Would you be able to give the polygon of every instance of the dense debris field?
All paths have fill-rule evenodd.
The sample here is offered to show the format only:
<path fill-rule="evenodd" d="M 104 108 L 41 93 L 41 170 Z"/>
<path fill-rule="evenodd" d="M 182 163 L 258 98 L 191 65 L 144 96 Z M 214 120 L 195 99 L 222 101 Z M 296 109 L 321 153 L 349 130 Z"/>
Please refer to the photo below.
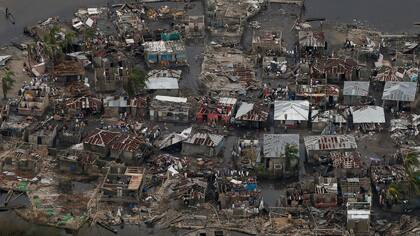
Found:
<path fill-rule="evenodd" d="M 79 9 L 69 21 L 53 16 L 23 30 L 32 39 L 0 47 L 0 74 L 3 96 L 0 108 L 0 167 L 1 211 L 13 211 L 29 222 L 77 231 L 84 225 L 97 225 L 117 234 L 117 225 L 137 225 L 172 230 L 179 235 L 230 235 L 236 233 L 248 235 L 418 235 L 420 231 L 420 103 L 418 88 L 420 56 L 420 35 L 409 34 L 395 35 L 373 30 L 361 25 L 333 24 L 322 18 L 304 19 L 304 2 L 299 0 L 220 0 L 151 2 L 146 1 Z M 17 198 L 28 198 L 27 204 L 16 204 Z"/>

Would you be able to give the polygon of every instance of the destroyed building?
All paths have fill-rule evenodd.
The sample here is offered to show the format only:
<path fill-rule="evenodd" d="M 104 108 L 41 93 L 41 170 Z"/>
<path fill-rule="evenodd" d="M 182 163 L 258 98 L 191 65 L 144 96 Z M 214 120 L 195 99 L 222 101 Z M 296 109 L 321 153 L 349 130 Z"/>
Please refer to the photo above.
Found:
<path fill-rule="evenodd" d="M 319 162 L 327 156 L 329 152 L 337 150 L 342 151 L 352 151 L 357 149 L 357 145 L 355 137 L 352 135 L 319 135 L 315 136 L 304 136 L 304 142 L 306 150 L 307 157 L 307 161 L 311 163 L 318 161 Z"/>
<path fill-rule="evenodd" d="M 243 52 L 237 49 L 226 47 L 212 46 L 208 46 L 205 51 L 200 78 L 200 81 L 211 91 L 219 93 L 221 92 L 226 95 L 233 93 L 245 93 L 247 89 L 256 88 L 260 87 L 261 82 L 256 79 L 255 71 L 253 62 L 251 58 L 243 54 Z"/>
<path fill-rule="evenodd" d="M 223 97 L 215 99 L 209 97 L 205 97 L 201 102 L 196 114 L 196 120 L 200 122 L 205 122 L 215 124 L 221 124 L 225 125 L 229 124 L 232 117 L 236 108 L 237 100 L 236 98 Z"/>
<path fill-rule="evenodd" d="M 150 147 L 144 139 L 140 137 L 132 135 L 124 134 L 120 134 L 114 139 L 112 141 L 109 146 L 110 154 L 110 158 L 116 160 L 124 162 L 122 163 L 132 164 L 136 163 L 143 158 L 150 154 Z"/>
<path fill-rule="evenodd" d="M 66 172 L 71 174 L 80 175 L 89 175 L 95 173 L 99 173 L 99 169 L 97 165 L 98 155 L 90 152 L 77 151 L 72 152 L 68 152 L 62 153 L 58 155 L 58 165 L 59 171 Z"/>
<path fill-rule="evenodd" d="M 93 80 L 95 85 L 95 90 L 100 93 L 113 92 L 119 87 L 121 87 L 124 83 L 129 77 L 129 72 L 131 65 L 127 61 L 127 57 L 123 54 L 121 52 L 108 54 L 104 51 L 100 51 L 95 54 L 94 60 L 94 76 Z"/>
<path fill-rule="evenodd" d="M 183 25 L 183 31 L 187 39 L 202 38 L 206 37 L 205 36 L 205 20 L 204 15 L 199 15 L 195 16 L 185 16 L 183 20 L 184 24 Z"/>
<path fill-rule="evenodd" d="M 218 156 L 221 152 L 224 146 L 224 137 L 221 135 L 206 133 L 198 133 L 193 134 L 187 139 L 182 143 L 182 155 L 199 156 L 214 157 Z"/>
<path fill-rule="evenodd" d="M 151 102 L 149 110 L 150 120 L 158 121 L 171 122 L 188 122 L 190 113 L 190 105 L 187 101 L 187 98 L 180 97 L 160 96 L 156 96 Z"/>
<path fill-rule="evenodd" d="M 72 98 L 68 99 L 65 105 L 66 105 L 67 111 L 69 114 L 78 115 L 82 114 L 83 116 L 91 114 L 97 114 L 101 112 L 103 108 L 103 104 L 101 99 L 93 97 L 79 97 L 77 98 Z"/>
<path fill-rule="evenodd" d="M 84 78 L 85 72 L 85 70 L 83 66 L 80 62 L 71 60 L 65 60 L 58 64 L 53 66 L 53 69 L 52 74 L 54 81 L 59 85 L 63 85 L 61 86 L 67 85 L 70 83 L 78 81 Z"/>
<path fill-rule="evenodd" d="M 101 190 L 102 194 L 101 201 L 110 202 L 132 203 L 136 203 L 140 200 L 142 192 L 143 181 L 144 173 L 144 169 L 137 167 L 127 167 L 120 165 L 115 165 L 109 167 L 103 182 L 101 186 Z"/>
<path fill-rule="evenodd" d="M 141 120 L 146 120 L 144 119 L 148 118 L 149 109 L 149 105 L 150 99 L 147 95 L 147 97 L 142 97 L 138 96 L 140 97 L 130 97 L 129 104 L 130 112 L 132 116 Z"/>
<path fill-rule="evenodd" d="M 318 77 L 324 78 L 328 81 L 335 81 L 356 80 L 359 78 L 359 67 L 358 63 L 354 60 L 350 58 L 342 59 L 344 58 L 328 58 L 325 60 L 321 60 L 316 63 L 313 67 L 313 74 Z"/>
<path fill-rule="evenodd" d="M 333 173 L 334 171 L 334 177 L 338 178 L 355 177 L 362 177 L 367 175 L 367 169 L 364 164 L 360 153 L 356 151 L 346 152 L 334 151 L 329 153 L 329 158 L 331 159 L 333 168 L 334 168 Z"/>
<path fill-rule="evenodd" d="M 239 107 L 235 115 L 234 123 L 239 126 L 242 126 L 252 128 L 262 128 L 266 127 L 268 119 L 269 113 L 269 107 L 261 103 L 252 103 L 242 102 L 239 106 Z"/>
<path fill-rule="evenodd" d="M 24 149 L 18 148 L 13 151 L 3 159 L 0 162 L 0 171 L 5 173 L 9 172 L 13 172 L 17 175 L 27 178 L 32 178 L 36 176 L 41 170 L 42 164 L 42 157 L 38 153 L 31 149 Z"/>
<path fill-rule="evenodd" d="M 333 125 L 340 128 L 340 129 L 344 128 L 347 122 L 347 115 L 345 112 L 338 110 L 328 110 L 324 111 L 318 110 L 312 110 L 311 113 L 311 128 L 313 132 L 315 132 L 325 134 L 329 134 L 330 130 L 332 129 L 331 125 Z"/>
<path fill-rule="evenodd" d="M 299 41 L 299 47 L 302 53 L 310 52 L 312 53 L 319 52 L 323 53 L 322 52 L 327 49 L 327 43 L 326 41 L 324 32 L 310 31 L 299 31 L 298 35 Z"/>
<path fill-rule="evenodd" d="M 208 20 L 208 24 L 210 28 L 210 31 L 213 36 L 229 38 L 232 42 L 239 43 L 243 30 L 246 20 L 256 14 L 260 9 L 263 1 L 255 0 L 248 1 L 238 0 L 231 1 L 219 0 L 206 0 L 206 7 Z"/>
<path fill-rule="evenodd" d="M 54 147 L 56 143 L 56 139 L 57 135 L 58 132 L 61 127 L 57 124 L 47 122 L 45 125 L 38 126 L 28 130 L 28 136 L 27 141 L 32 144 L 39 145 L 45 145 L 49 147 Z"/>
<path fill-rule="evenodd" d="M 262 154 L 257 162 L 260 167 L 259 171 L 262 176 L 279 177 L 288 177 L 296 175 L 298 168 L 300 155 L 299 150 L 299 134 L 264 134 L 263 143 Z"/>
<path fill-rule="evenodd" d="M 261 30 L 259 31 L 254 31 L 254 33 L 252 39 L 252 48 L 253 52 L 257 53 L 261 53 L 265 55 L 270 54 L 280 54 L 282 51 L 282 34 L 283 33 L 279 32 Z"/>
<path fill-rule="evenodd" d="M 317 208 L 332 208 L 337 206 L 338 194 L 338 185 L 337 180 L 336 178 L 328 177 L 320 177 L 316 179 L 316 183 L 314 192 L 313 196 L 314 206 Z"/>
<path fill-rule="evenodd" d="M 26 116 L 42 116 L 46 111 L 49 105 L 49 94 L 51 89 L 45 83 L 38 82 L 34 85 L 29 85 L 24 87 L 22 93 L 22 97 L 18 105 L 18 114 Z"/>
<path fill-rule="evenodd" d="M 106 156 L 109 152 L 109 146 L 113 140 L 118 136 L 121 135 L 117 132 L 99 129 L 95 129 L 93 133 L 92 133 L 83 140 L 83 144 L 84 150 L 95 152 L 99 153 Z"/>

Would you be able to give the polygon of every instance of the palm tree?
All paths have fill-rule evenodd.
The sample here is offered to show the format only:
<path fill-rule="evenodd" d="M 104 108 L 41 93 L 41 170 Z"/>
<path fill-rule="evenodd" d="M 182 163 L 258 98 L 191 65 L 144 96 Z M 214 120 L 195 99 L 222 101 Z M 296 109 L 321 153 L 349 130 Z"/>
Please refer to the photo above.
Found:
<path fill-rule="evenodd" d="M 147 79 L 145 74 L 141 69 L 137 68 L 133 68 L 129 76 L 128 80 L 126 84 L 126 88 L 125 89 L 129 96 L 133 96 L 137 94 L 137 92 L 145 87 Z"/>
<path fill-rule="evenodd" d="M 15 74 L 11 71 L 7 69 L 6 68 L 5 73 L 2 78 L 2 84 L 3 96 L 5 100 L 7 99 L 7 95 L 8 91 L 12 88 L 15 82 L 14 78 L 13 78 Z"/>
<path fill-rule="evenodd" d="M 293 169 L 297 168 L 296 161 L 298 164 L 298 158 L 299 160 L 298 153 L 298 149 L 295 145 L 288 144 L 285 148 L 285 169 L 286 171 L 291 170 L 292 167 Z"/>
<path fill-rule="evenodd" d="M 399 201 L 401 197 L 400 187 L 399 186 L 395 184 L 392 184 L 388 187 L 387 194 L 388 192 L 387 196 L 395 203 Z"/>
<path fill-rule="evenodd" d="M 403 164 L 407 173 L 408 177 L 408 185 L 409 195 L 411 196 L 415 195 L 420 194 L 420 182 L 418 178 L 419 174 L 417 170 L 417 173 L 416 170 L 420 165 L 420 163 L 418 153 L 413 152 L 409 152 L 404 158 L 404 160 Z"/>
<path fill-rule="evenodd" d="M 64 39 L 61 43 L 61 47 L 64 53 L 69 53 L 67 52 L 71 51 L 72 46 L 76 37 L 76 34 L 73 32 L 67 32 L 65 35 Z"/>

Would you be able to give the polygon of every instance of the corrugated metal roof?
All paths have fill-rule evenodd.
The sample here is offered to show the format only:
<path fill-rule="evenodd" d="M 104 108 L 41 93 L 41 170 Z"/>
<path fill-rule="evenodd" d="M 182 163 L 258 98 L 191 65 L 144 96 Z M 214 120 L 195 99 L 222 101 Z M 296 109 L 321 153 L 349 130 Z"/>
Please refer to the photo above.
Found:
<path fill-rule="evenodd" d="M 294 101 L 275 101 L 274 108 L 274 120 L 281 120 L 300 121 L 304 121 L 308 120 L 309 116 L 309 101 L 305 100 L 296 100 Z"/>
<path fill-rule="evenodd" d="M 203 133 L 197 133 L 193 135 L 185 141 L 187 143 L 199 145 L 202 145 L 210 147 L 214 147 L 218 145 L 224 138 L 222 135 L 211 134 Z"/>
<path fill-rule="evenodd" d="M 264 157 L 269 158 L 279 158 L 283 155 L 285 154 L 285 149 L 288 144 L 297 146 L 298 151 L 299 153 L 299 134 L 265 134 L 264 136 L 263 145 L 263 149 Z"/>
<path fill-rule="evenodd" d="M 315 136 L 308 136 L 304 137 L 304 141 L 305 145 L 307 151 L 330 150 L 351 149 L 355 149 L 357 148 L 357 144 L 354 136 L 352 135 L 317 135 Z"/>
<path fill-rule="evenodd" d="M 254 106 L 254 104 L 253 103 L 249 103 L 243 102 L 239 108 L 237 112 L 235 117 L 236 119 L 246 114 L 251 111 L 252 111 L 252 110 Z"/>
<path fill-rule="evenodd" d="M 343 95 L 352 96 L 368 96 L 369 90 L 370 81 L 344 81 L 344 84 Z"/>
<path fill-rule="evenodd" d="M 385 84 L 382 100 L 405 101 L 414 101 L 415 99 L 417 88 L 417 82 L 405 82 L 391 81 L 387 81 Z"/>
<path fill-rule="evenodd" d="M 350 108 L 350 110 L 353 116 L 353 123 L 357 124 L 364 123 L 385 123 L 385 115 L 383 107 L 377 106 L 372 106 L 354 107 L 354 106 Z"/>
<path fill-rule="evenodd" d="M 149 78 L 146 82 L 146 89 L 150 90 L 169 89 L 179 89 L 178 81 L 176 78 L 166 77 L 161 77 L 157 78 Z"/>
<path fill-rule="evenodd" d="M 237 99 L 236 98 L 222 97 L 220 99 L 219 97 L 219 102 L 220 104 L 235 105 L 237 103 Z"/>
<path fill-rule="evenodd" d="M 181 97 L 165 96 L 159 96 L 159 95 L 154 98 L 157 100 L 167 102 L 183 103 L 187 103 L 187 98 Z"/>

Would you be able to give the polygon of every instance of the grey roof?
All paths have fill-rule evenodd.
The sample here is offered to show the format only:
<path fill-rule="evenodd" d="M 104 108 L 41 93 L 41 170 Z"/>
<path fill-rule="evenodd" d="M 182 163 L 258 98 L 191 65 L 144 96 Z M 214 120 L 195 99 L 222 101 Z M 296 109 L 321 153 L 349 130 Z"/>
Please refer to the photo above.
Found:
<path fill-rule="evenodd" d="M 370 81 L 345 81 L 344 84 L 343 95 L 352 96 L 368 96 L 369 90 Z"/>
<path fill-rule="evenodd" d="M 168 77 L 159 77 L 157 78 L 149 78 L 146 82 L 146 89 L 151 90 L 168 89 L 175 90 L 179 89 L 178 80 L 179 79 Z"/>
<path fill-rule="evenodd" d="M 385 84 L 382 100 L 405 101 L 409 101 L 411 102 L 415 100 L 416 93 L 417 87 L 417 82 L 405 82 L 391 81 L 387 81 Z"/>
<path fill-rule="evenodd" d="M 353 116 L 353 123 L 357 124 L 364 123 L 385 123 L 385 115 L 384 110 L 382 107 L 378 106 L 364 106 L 360 107 L 351 107 L 350 109 Z"/>
<path fill-rule="evenodd" d="M 297 147 L 299 151 L 299 134 L 265 134 L 263 138 L 264 138 L 263 143 L 263 151 L 264 157 L 269 158 L 278 158 L 285 154 L 285 149 L 287 144 L 298 146 Z"/>
<path fill-rule="evenodd" d="M 275 101 L 274 108 L 274 120 L 304 121 L 309 119 L 309 102 L 306 100 L 297 100 L 293 101 Z"/>
<path fill-rule="evenodd" d="M 236 114 L 235 119 L 236 119 L 246 114 L 251 111 L 252 111 L 252 108 L 253 110 L 254 104 L 252 103 L 250 103 L 242 102 Z"/>
<path fill-rule="evenodd" d="M 355 149 L 357 148 L 357 144 L 354 136 L 352 135 L 317 135 L 315 136 L 308 136 L 304 137 L 304 141 L 305 145 L 307 151 L 331 150 L 350 149 Z"/>

